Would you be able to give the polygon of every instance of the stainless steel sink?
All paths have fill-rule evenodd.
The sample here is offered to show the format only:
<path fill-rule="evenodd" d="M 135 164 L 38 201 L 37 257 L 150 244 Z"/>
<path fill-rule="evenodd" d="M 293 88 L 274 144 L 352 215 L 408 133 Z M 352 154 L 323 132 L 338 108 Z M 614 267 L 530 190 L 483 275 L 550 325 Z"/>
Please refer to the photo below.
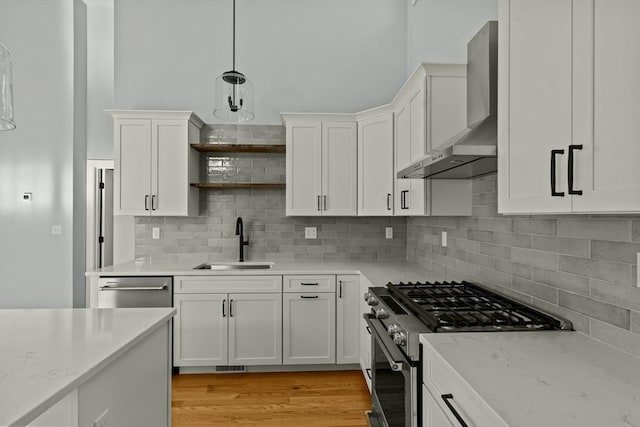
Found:
<path fill-rule="evenodd" d="M 218 263 L 204 263 L 194 267 L 194 269 L 203 270 L 247 270 L 266 269 L 270 269 L 275 264 L 272 262 L 222 262 Z"/>

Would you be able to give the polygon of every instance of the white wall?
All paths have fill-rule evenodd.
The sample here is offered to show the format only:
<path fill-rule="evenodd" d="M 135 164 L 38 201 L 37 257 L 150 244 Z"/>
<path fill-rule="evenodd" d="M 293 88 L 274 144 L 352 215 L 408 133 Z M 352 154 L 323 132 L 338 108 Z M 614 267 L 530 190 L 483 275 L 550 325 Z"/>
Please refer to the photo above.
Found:
<path fill-rule="evenodd" d="M 406 58 L 406 3 L 398 0 L 237 0 L 237 68 L 253 81 L 255 89 L 256 124 L 282 124 L 278 113 L 286 111 L 354 112 L 389 102 L 404 81 Z M 117 108 L 192 109 L 206 122 L 215 124 L 216 120 L 212 115 L 214 78 L 232 68 L 232 0 L 115 0 L 115 104 Z"/>
<path fill-rule="evenodd" d="M 0 0 L 0 40 L 11 50 L 13 57 L 15 131 L 0 132 L 0 307 L 68 307 L 72 305 L 73 214 L 74 134 L 74 25 L 73 2 L 69 0 Z M 62 225 L 63 236 L 51 236 L 51 227 L 55 224 Z M 33 192 L 33 202 L 27 202 L 22 200 L 22 192 Z"/>
<path fill-rule="evenodd" d="M 416 68 L 420 62 L 466 64 L 467 60 L 467 43 L 488 20 L 497 20 L 498 14 L 498 0 L 417 0 L 413 6 L 413 0 L 407 0 L 407 75 L 411 74 Z"/>

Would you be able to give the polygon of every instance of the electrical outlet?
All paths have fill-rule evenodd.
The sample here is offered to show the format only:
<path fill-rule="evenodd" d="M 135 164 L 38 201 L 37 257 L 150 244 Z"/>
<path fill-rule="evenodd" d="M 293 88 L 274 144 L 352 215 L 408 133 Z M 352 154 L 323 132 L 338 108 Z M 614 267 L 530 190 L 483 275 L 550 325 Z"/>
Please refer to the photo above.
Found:
<path fill-rule="evenodd" d="M 391 227 L 386 227 L 385 230 L 385 235 L 386 239 L 392 239 L 393 237 L 393 228 Z"/>
<path fill-rule="evenodd" d="M 107 409 L 97 418 L 96 418 L 93 424 L 93 427 L 108 427 L 109 425 L 109 409 Z"/>
<path fill-rule="evenodd" d="M 447 247 L 447 232 L 445 231 L 442 232 L 441 242 L 441 246 L 443 247 Z"/>
<path fill-rule="evenodd" d="M 60 225 L 53 225 L 51 228 L 51 234 L 54 235 L 62 235 L 62 226 Z"/>
<path fill-rule="evenodd" d="M 158 227 L 152 227 L 152 239 L 159 239 L 160 237 L 160 228 Z"/>
<path fill-rule="evenodd" d="M 315 227 L 305 227 L 305 239 L 316 239 L 317 237 L 317 228 Z"/>

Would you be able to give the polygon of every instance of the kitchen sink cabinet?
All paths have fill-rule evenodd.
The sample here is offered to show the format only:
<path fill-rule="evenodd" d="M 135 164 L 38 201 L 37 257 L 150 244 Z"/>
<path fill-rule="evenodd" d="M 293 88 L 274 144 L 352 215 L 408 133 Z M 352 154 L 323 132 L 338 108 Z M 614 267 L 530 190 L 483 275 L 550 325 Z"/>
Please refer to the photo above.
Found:
<path fill-rule="evenodd" d="M 336 298 L 335 287 L 322 287 L 322 283 L 336 284 L 336 275 L 327 275 L 323 276 L 310 276 L 306 279 L 302 276 L 284 276 L 283 311 L 283 365 L 311 364 L 331 364 L 336 363 Z M 294 286 L 288 287 L 286 283 L 305 283 L 303 292 Z"/>
<path fill-rule="evenodd" d="M 538 213 L 640 213 L 640 123 L 637 119 L 640 113 L 640 54 L 630 41 L 640 37 L 640 3 L 630 0 L 601 0 L 538 2 L 519 0 L 500 0 L 499 58 L 498 177 L 498 212 L 505 214 Z"/>
<path fill-rule="evenodd" d="M 286 127 L 286 216 L 320 216 L 324 215 L 339 216 L 351 216 L 357 214 L 357 145 L 355 121 L 351 115 L 324 115 L 282 114 Z"/>
<path fill-rule="evenodd" d="M 215 277 L 179 276 L 174 279 L 177 285 L 173 302 L 178 312 L 174 320 L 174 366 L 267 365 L 282 365 L 282 311 L 281 276 L 248 276 L 243 280 L 242 276 L 219 276 Z M 273 291 L 274 281 L 278 282 L 279 288 Z M 262 292 L 256 292 L 260 287 L 264 288 Z M 193 293 L 198 289 L 202 293 Z"/>
<path fill-rule="evenodd" d="M 336 311 L 336 363 L 341 364 L 358 364 L 360 359 L 359 348 L 359 342 L 360 320 L 362 316 L 360 309 L 360 275 L 338 275 L 336 279 L 337 280 Z"/>
<path fill-rule="evenodd" d="M 432 152 L 437 152 L 447 147 L 456 137 L 466 130 L 466 65 L 421 64 L 405 84 L 392 103 L 395 118 L 394 127 L 394 141 L 395 153 L 394 176 L 401 170 Z M 443 215 L 471 215 L 471 184 L 468 180 L 395 179 L 395 216 Z"/>
<path fill-rule="evenodd" d="M 200 132 L 203 122 L 190 111 L 126 111 L 109 111 L 114 119 L 114 215 L 156 216 L 179 216 L 198 215 L 198 190 L 189 184 L 198 180 L 198 153 L 190 148 L 191 143 L 199 142 Z"/>

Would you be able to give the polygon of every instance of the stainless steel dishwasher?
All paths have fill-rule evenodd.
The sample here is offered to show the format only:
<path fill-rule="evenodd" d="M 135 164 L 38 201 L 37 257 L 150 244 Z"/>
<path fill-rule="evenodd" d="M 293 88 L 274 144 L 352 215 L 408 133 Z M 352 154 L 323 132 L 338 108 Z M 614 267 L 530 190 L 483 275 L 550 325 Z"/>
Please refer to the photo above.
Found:
<path fill-rule="evenodd" d="M 147 307 L 172 307 L 172 293 L 173 277 L 141 277 L 102 277 L 99 279 L 98 298 L 98 308 L 124 308 Z"/>

